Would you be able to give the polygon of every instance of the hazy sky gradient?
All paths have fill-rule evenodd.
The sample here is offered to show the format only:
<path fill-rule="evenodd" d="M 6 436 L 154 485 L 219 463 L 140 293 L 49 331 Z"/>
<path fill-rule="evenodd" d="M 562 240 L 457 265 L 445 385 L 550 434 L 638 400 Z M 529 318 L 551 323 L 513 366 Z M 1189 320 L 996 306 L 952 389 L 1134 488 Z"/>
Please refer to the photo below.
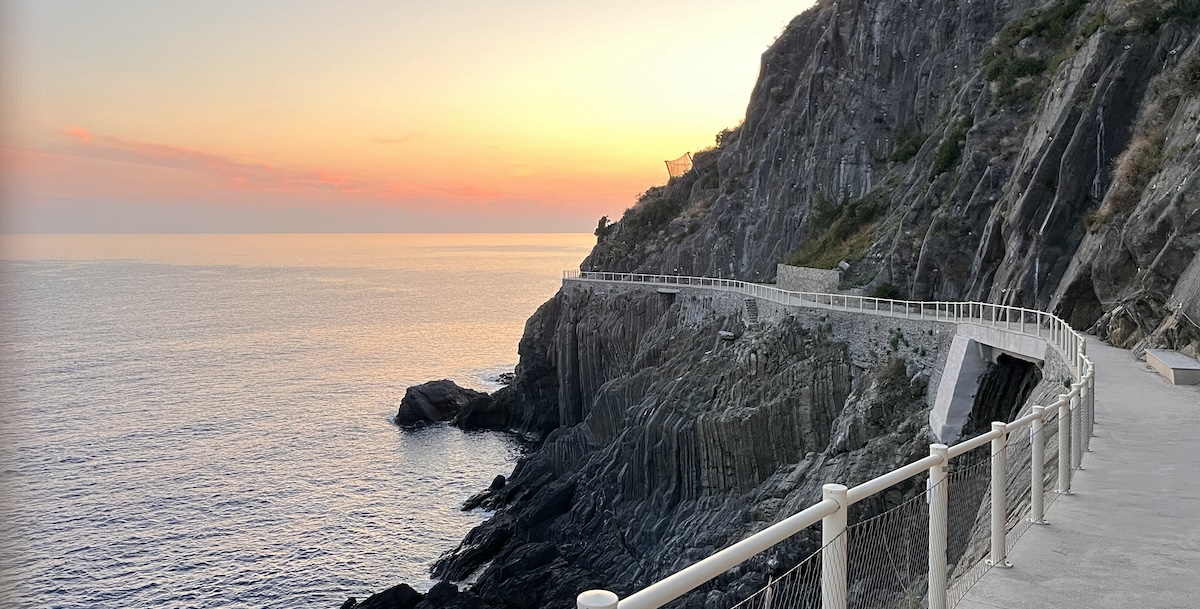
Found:
<path fill-rule="evenodd" d="M 4 3 L 2 40 L 3 124 L 2 155 L 4 207 L 0 227 L 9 232 L 522 231 L 591 230 L 600 215 L 618 216 L 646 187 L 666 181 L 662 160 L 712 145 L 715 133 L 740 121 L 763 53 L 787 23 L 812 2 L 699 0 L 577 2 L 543 0 L 404 2 L 376 0 L 312 1 L 23 0 Z"/>

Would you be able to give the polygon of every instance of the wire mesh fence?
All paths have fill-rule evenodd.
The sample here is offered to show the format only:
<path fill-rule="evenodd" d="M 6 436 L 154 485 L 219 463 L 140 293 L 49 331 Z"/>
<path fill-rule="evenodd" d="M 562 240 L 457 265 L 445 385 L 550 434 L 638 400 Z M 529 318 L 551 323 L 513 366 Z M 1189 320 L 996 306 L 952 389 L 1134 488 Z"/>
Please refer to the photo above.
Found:
<path fill-rule="evenodd" d="M 744 600 L 734 605 L 733 609 L 820 609 L 822 602 L 822 556 L 825 548 L 820 548 L 803 559 L 796 565 L 777 577 L 769 578 L 768 584 Z M 843 537 L 839 536 L 835 543 Z"/>
<path fill-rule="evenodd" d="M 1043 508 L 1047 510 L 1058 496 L 1057 488 L 1058 474 L 1058 416 L 1056 410 L 1051 409 L 1046 412 L 1042 428 L 1033 440 L 1041 442 L 1044 448 L 1043 457 L 1043 474 L 1042 478 L 1043 494 Z"/>
<path fill-rule="evenodd" d="M 924 494 L 920 494 L 883 513 L 850 526 L 847 530 L 848 574 L 847 606 L 851 609 L 914 609 L 925 606 L 924 599 L 928 584 L 929 507 Z"/>
<path fill-rule="evenodd" d="M 830 581 L 830 586 L 846 590 L 848 609 L 917 609 L 925 607 L 928 582 L 928 543 L 929 509 L 925 495 L 918 495 L 883 513 L 849 526 L 844 534 L 825 547 L 810 554 L 794 567 L 777 577 L 772 577 L 767 585 L 734 606 L 735 609 L 819 609 L 822 604 L 822 580 L 823 554 L 828 553 L 835 560 L 839 559 L 838 552 L 844 552 L 847 568 L 845 580 Z"/>
<path fill-rule="evenodd" d="M 847 568 L 845 579 L 829 583 L 836 589 L 845 589 L 849 609 L 915 609 L 928 606 L 929 532 L 931 514 L 928 502 L 934 491 L 930 488 L 925 494 L 916 496 L 884 512 L 851 525 L 839 540 L 845 540 L 828 551 L 844 552 Z M 948 580 L 947 603 L 954 608 L 993 566 L 987 558 L 990 550 L 992 447 L 988 443 L 951 460 L 945 482 L 948 507 L 946 514 Z M 1043 423 L 1036 434 L 1030 424 L 1009 431 L 1004 445 L 1005 463 L 1006 549 L 1011 550 L 1031 526 L 1034 485 L 1040 485 L 1046 510 L 1059 495 L 1059 419 L 1057 409 L 1047 409 Z M 822 551 L 818 550 L 779 577 L 770 578 L 767 585 L 737 605 L 735 609 L 799 609 L 822 606 Z M 1042 480 L 1033 479 L 1035 444 L 1042 445 Z"/>
<path fill-rule="evenodd" d="M 1031 525 L 1028 516 L 1030 512 L 1032 485 L 1032 446 L 1033 437 L 1031 425 L 1025 425 L 1010 431 L 1006 439 L 1006 546 L 1010 550 Z"/>
<path fill-rule="evenodd" d="M 948 500 L 947 523 L 947 564 L 951 567 L 950 586 L 947 593 L 948 606 L 954 606 L 983 575 L 988 568 L 983 559 L 989 547 L 990 505 L 988 501 L 991 471 L 991 459 L 990 446 L 984 445 L 960 456 L 952 461 L 946 482 Z"/>

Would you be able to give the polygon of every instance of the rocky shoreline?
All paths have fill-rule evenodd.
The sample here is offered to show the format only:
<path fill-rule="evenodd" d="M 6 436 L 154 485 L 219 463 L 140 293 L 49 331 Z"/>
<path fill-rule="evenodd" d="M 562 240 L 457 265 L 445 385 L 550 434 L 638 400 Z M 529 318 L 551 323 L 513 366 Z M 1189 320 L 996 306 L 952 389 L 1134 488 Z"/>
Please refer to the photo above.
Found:
<path fill-rule="evenodd" d="M 693 170 L 645 193 L 617 223 L 606 226 L 582 269 L 773 280 L 777 262 L 842 269 L 840 289 L 918 300 L 977 300 L 1047 310 L 1122 347 L 1162 346 L 1197 355 L 1200 343 L 1200 12 L 1191 1 L 984 0 L 971 3 L 823 1 L 796 18 L 766 53 L 743 125 L 721 132 L 716 148 L 693 154 Z M 597 586 L 625 595 L 815 502 L 823 482 L 858 483 L 927 454 L 928 385 L 939 372 L 948 339 L 938 328 L 814 311 L 756 310 L 752 320 L 734 294 L 685 290 L 676 294 L 569 284 L 528 319 L 512 383 L 488 396 L 436 382 L 409 389 L 396 420 L 404 426 L 443 421 L 467 429 L 505 430 L 535 439 L 510 476 L 471 500 L 496 512 L 431 568 L 441 582 L 425 596 L 400 585 L 344 609 L 468 607 L 518 609 L 573 606 L 576 593 Z M 809 531 L 680 599 L 677 608 L 730 606 L 816 546 Z M 1019 411 L 1028 398 L 1060 390 L 1061 376 L 1049 361 L 1044 369 L 989 369 L 974 421 Z M 921 491 L 904 484 L 862 505 L 852 517 L 882 511 Z"/>
<path fill-rule="evenodd" d="M 726 293 L 686 292 L 667 296 L 651 290 L 614 290 L 580 285 L 566 287 L 529 322 L 531 340 L 523 340 L 516 382 L 490 396 L 496 421 L 559 422 L 517 465 L 510 479 L 500 480 L 467 502 L 496 512 L 433 566 L 433 576 L 446 582 L 474 581 L 463 590 L 445 582 L 423 597 L 398 586 L 349 607 L 512 607 L 571 606 L 578 591 L 601 586 L 625 595 L 817 501 L 820 485 L 833 479 L 855 484 L 921 457 L 927 450 L 927 387 L 954 334 L 952 325 L 900 320 L 864 320 L 852 314 L 761 308 L 755 328 L 745 325 L 743 299 Z M 700 607 L 716 599 L 728 604 L 762 585 L 775 569 L 786 569 L 817 546 L 810 531 L 682 600 L 684 607 Z M 856 508 L 861 517 L 899 504 L 922 490 L 903 486 Z M 465 390 L 445 394 L 446 402 L 470 402 L 477 398 Z M 537 428 L 504 425 L 494 429 L 535 433 Z M 732 332 L 736 340 L 724 340 L 719 333 Z M 414 388 L 413 396 L 432 393 Z M 554 368 L 537 365 L 552 359 Z"/>

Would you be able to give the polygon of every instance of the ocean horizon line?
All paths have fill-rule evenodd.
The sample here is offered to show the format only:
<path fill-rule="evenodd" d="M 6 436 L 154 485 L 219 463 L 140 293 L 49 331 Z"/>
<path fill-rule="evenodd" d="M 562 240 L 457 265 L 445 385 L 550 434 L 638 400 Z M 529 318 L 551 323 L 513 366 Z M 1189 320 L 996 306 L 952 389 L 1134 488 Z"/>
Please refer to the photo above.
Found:
<path fill-rule="evenodd" d="M 165 235 L 179 236 L 192 235 L 198 236 L 229 235 L 403 235 L 475 235 L 497 234 L 514 235 L 530 234 L 543 235 L 567 235 L 590 234 L 588 230 L 572 231 L 540 231 L 536 230 L 522 231 L 507 231 L 503 230 L 489 231 L 470 230 L 456 231 L 233 231 L 211 232 L 171 231 L 141 232 L 8 232 L 0 230 L 0 238 L 11 236 L 142 236 Z"/>

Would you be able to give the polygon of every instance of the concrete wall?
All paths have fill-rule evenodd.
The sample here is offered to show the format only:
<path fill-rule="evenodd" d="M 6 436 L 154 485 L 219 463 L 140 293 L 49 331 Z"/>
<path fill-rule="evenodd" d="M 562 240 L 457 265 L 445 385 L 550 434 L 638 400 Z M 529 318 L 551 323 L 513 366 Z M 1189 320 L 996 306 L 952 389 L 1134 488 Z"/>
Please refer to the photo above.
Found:
<path fill-rule="evenodd" d="M 969 324 L 958 324 L 937 390 L 930 416 L 930 428 L 940 443 L 953 444 L 961 434 L 962 428 L 972 411 L 980 377 L 986 371 L 988 362 L 995 362 L 1001 353 L 1043 365 L 1052 351 L 1042 339 L 996 328 Z M 1043 379 L 1048 377 L 1043 367 Z"/>
<path fill-rule="evenodd" d="M 756 303 L 760 323 L 780 323 L 787 319 L 804 320 L 805 325 L 825 325 L 838 337 L 848 341 L 854 366 L 864 370 L 878 363 L 889 351 L 891 336 L 904 337 L 903 355 L 928 374 L 928 401 L 931 430 L 940 442 L 951 444 L 958 438 L 973 406 L 981 375 L 986 371 L 988 363 L 1003 353 L 1043 366 L 1044 395 L 1031 396 L 1043 400 L 1069 386 L 1070 371 L 1043 339 L 995 327 L 926 320 L 922 321 L 877 317 L 867 314 L 800 308 L 760 300 Z M 718 289 L 680 286 L 679 293 L 669 296 L 679 298 L 685 322 L 700 321 L 710 311 L 732 316 L 744 313 L 746 297 L 738 292 Z M 603 293 L 636 290 L 658 291 L 663 286 L 654 284 L 637 285 L 582 282 L 566 282 L 563 289 L 588 289 Z M 779 285 L 784 289 L 797 290 L 801 288 Z M 814 270 L 788 267 L 802 271 Z"/>
<path fill-rule="evenodd" d="M 777 264 L 776 286 L 781 289 L 792 291 L 814 292 L 821 293 L 839 293 L 839 286 L 841 278 L 841 272 L 837 270 L 830 270 L 799 267 L 783 264 Z"/>
<path fill-rule="evenodd" d="M 1009 332 L 1002 328 L 982 326 L 971 324 L 958 324 L 958 334 L 987 346 L 993 351 L 1006 353 L 1014 357 L 1039 364 L 1044 362 L 1048 346 L 1044 338 L 1033 337 L 1015 332 Z M 988 359 L 994 362 L 999 353 L 985 353 Z"/>
<path fill-rule="evenodd" d="M 982 357 L 978 342 L 965 336 L 955 334 L 937 389 L 934 406 L 930 411 L 930 427 L 938 441 L 947 444 L 953 444 L 961 434 L 964 425 L 971 414 L 980 378 L 987 369 L 987 360 Z"/>

